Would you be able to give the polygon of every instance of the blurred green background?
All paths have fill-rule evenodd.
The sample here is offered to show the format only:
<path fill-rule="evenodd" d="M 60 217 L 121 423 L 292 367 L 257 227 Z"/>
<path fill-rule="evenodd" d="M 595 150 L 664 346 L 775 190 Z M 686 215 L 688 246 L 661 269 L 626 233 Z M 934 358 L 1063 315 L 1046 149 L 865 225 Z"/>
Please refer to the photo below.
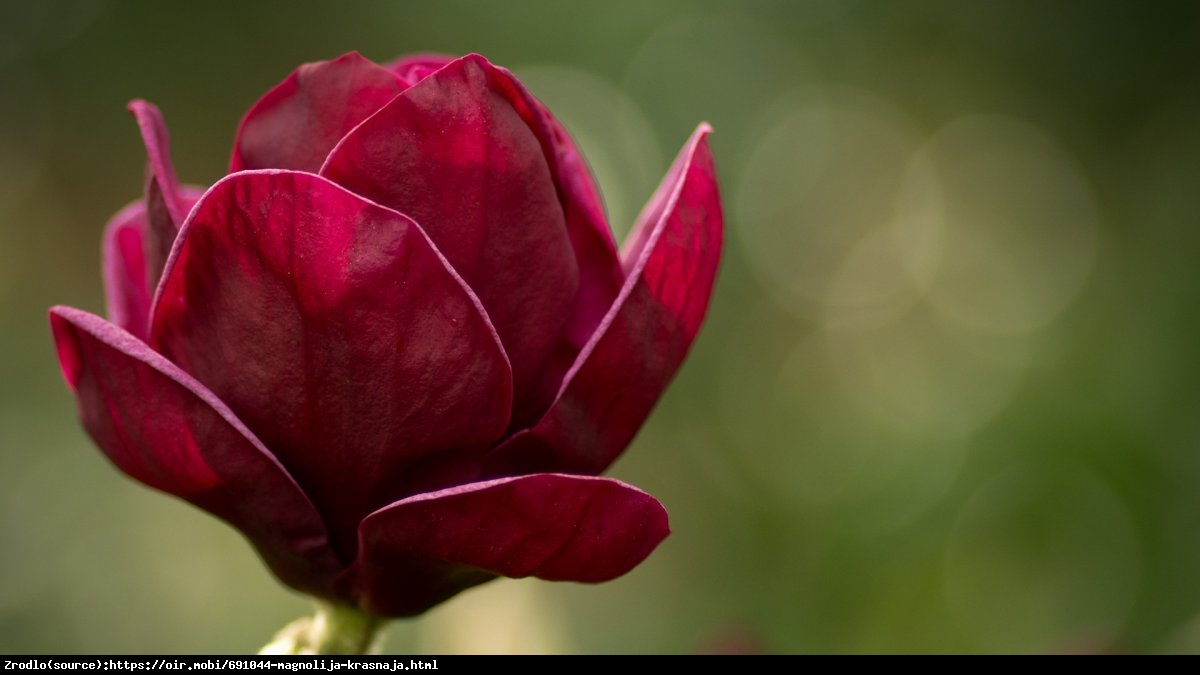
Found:
<path fill-rule="evenodd" d="M 380 62 L 409 51 L 479 52 L 517 72 L 578 138 L 604 190 L 615 230 L 621 236 L 696 122 L 711 121 L 727 214 L 727 249 L 708 323 L 681 374 L 629 452 L 610 472 L 662 498 L 675 532 L 645 564 L 618 581 L 599 587 L 504 580 L 470 591 L 416 621 L 396 622 L 385 645 L 391 652 L 916 652 L 1200 651 L 1200 265 L 1200 8 L 1194 3 L 815 0 L 779 1 L 243 2 L 1 1 L 0 6 L 0 652 L 250 652 L 309 606 L 273 581 L 238 534 L 205 514 L 129 482 L 85 438 L 55 360 L 44 312 L 59 302 L 102 313 L 98 243 L 104 221 L 141 191 L 144 156 L 126 101 L 140 96 L 159 104 L 171 126 L 175 164 L 183 181 L 208 185 L 223 174 L 235 125 L 246 107 L 298 64 L 356 49 Z"/>

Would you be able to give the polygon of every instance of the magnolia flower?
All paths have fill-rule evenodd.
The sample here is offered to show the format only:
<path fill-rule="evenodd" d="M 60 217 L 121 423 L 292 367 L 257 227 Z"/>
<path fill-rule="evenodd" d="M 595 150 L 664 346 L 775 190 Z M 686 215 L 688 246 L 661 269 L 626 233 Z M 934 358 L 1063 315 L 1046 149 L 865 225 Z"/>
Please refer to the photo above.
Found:
<path fill-rule="evenodd" d="M 249 109 L 238 130 L 229 174 L 204 191 L 179 186 L 170 162 L 166 129 L 158 109 L 142 101 L 131 103 L 149 158 L 145 198 L 120 212 L 106 229 L 103 252 L 109 320 L 66 306 L 50 310 L 59 359 L 87 431 L 116 467 L 138 481 L 193 503 L 241 530 L 281 582 L 304 593 L 378 617 L 413 616 L 467 588 L 498 576 L 598 582 L 622 575 L 642 561 L 668 533 L 666 511 L 652 496 L 619 481 L 598 477 L 627 446 L 684 359 L 706 313 L 722 246 L 722 213 L 704 124 L 692 135 L 618 253 L 586 162 L 560 125 L 511 73 L 474 54 L 458 59 L 418 55 L 380 67 L 353 52 L 335 60 L 302 66 Z"/>

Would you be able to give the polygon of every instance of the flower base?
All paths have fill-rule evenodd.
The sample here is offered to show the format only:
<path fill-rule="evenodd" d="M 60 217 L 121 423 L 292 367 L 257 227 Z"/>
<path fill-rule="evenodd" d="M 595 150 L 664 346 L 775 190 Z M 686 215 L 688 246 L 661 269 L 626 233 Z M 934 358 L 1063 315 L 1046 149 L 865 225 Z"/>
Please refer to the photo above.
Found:
<path fill-rule="evenodd" d="M 262 655 L 357 655 L 377 652 L 381 642 L 379 629 L 383 622 L 380 618 L 372 616 L 352 607 L 316 601 L 316 612 L 314 616 L 297 619 L 280 630 L 271 641 L 258 652 Z"/>

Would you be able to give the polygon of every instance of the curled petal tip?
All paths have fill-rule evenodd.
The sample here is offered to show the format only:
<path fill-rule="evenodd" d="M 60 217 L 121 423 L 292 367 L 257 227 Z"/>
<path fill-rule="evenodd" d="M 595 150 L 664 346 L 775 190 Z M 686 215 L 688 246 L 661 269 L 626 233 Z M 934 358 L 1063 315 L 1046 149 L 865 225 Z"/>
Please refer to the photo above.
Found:
<path fill-rule="evenodd" d="M 688 141 L 628 237 L 623 254 L 628 275 L 624 287 L 588 343 L 581 350 L 548 412 L 525 433 L 514 435 L 490 454 L 489 476 L 534 470 L 597 473 L 609 466 L 633 438 L 684 360 L 706 314 L 719 263 L 723 238 L 723 218 L 712 156 L 705 141 L 706 125 L 702 124 Z"/>

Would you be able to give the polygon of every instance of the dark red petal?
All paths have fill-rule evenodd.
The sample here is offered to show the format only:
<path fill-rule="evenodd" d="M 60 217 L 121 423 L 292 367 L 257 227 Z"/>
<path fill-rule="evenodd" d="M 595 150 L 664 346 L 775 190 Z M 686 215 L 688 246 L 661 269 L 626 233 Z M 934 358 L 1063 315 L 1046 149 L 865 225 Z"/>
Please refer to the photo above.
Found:
<path fill-rule="evenodd" d="M 333 60 L 304 64 L 266 94 L 247 112 L 239 127 L 230 166 L 231 172 L 249 169 L 278 168 L 316 172 L 322 165 L 328 153 L 344 135 L 406 88 L 406 84 L 386 69 L 366 59 L 355 51 Z"/>
<path fill-rule="evenodd" d="M 501 338 L 513 368 L 516 402 L 523 405 L 527 393 L 537 388 L 542 371 L 561 338 L 575 304 L 579 280 L 577 267 L 554 182 L 541 145 L 524 118 L 531 113 L 509 95 L 507 81 L 481 57 L 470 56 L 454 61 L 418 82 L 348 134 L 331 154 L 321 174 L 355 192 L 414 218 L 479 296 Z"/>
<path fill-rule="evenodd" d="M 352 560 L 359 520 L 380 506 L 413 493 L 464 479 L 450 468 L 425 463 L 477 450 L 495 441 L 506 427 L 511 407 L 511 373 L 497 337 L 476 297 L 441 257 L 420 228 L 400 214 L 371 203 L 313 173 L 260 171 L 230 175 L 212 187 L 194 209 L 169 260 L 152 318 L 151 345 L 211 388 L 280 457 L 326 518 L 334 545 L 346 561 Z"/>
<path fill-rule="evenodd" d="M 134 100 L 128 105 L 128 109 L 135 117 L 147 154 L 148 177 L 160 185 L 163 214 L 176 229 L 181 225 L 187 214 L 178 192 L 179 184 L 170 158 L 169 135 L 161 111 L 154 105 L 143 100 Z"/>
<path fill-rule="evenodd" d="M 621 576 L 643 561 L 669 533 L 666 511 L 655 498 L 635 488 L 612 479 L 548 474 L 537 474 L 465 485 L 405 499 L 377 511 L 364 520 L 360 529 L 360 557 L 346 575 L 353 588 L 351 592 L 367 610 L 383 616 L 407 616 L 418 614 L 462 590 L 498 575 L 513 577 L 533 576 L 552 581 L 602 582 Z"/>
<path fill-rule="evenodd" d="M 102 246 L 102 270 L 108 317 L 110 321 L 143 340 L 147 339 L 151 301 L 154 289 L 149 278 L 145 247 L 148 227 L 145 202 L 140 200 L 127 206 L 110 219 L 104 230 Z M 184 207 L 189 210 L 203 193 L 202 189 L 184 186 L 179 189 Z"/>
<path fill-rule="evenodd" d="M 688 142 L 631 235 L 625 263 L 630 272 L 620 295 L 564 380 L 559 396 L 545 416 L 533 427 L 512 437 L 490 454 L 487 475 L 507 475 L 537 471 L 560 471 L 590 474 L 602 472 L 630 442 L 683 361 L 706 313 L 719 261 L 722 243 L 723 221 L 714 164 L 706 139 L 710 129 L 703 124 Z"/>
<path fill-rule="evenodd" d="M 147 153 L 147 165 L 145 190 L 146 222 L 144 249 L 150 287 L 156 286 L 166 259 L 169 254 L 176 235 L 198 195 L 190 193 L 179 185 L 170 157 L 169 138 L 165 122 L 159 108 L 143 100 L 133 100 L 127 108 L 135 116 Z"/>
<path fill-rule="evenodd" d="M 563 373 L 590 336 L 617 294 L 624 279 L 598 188 L 587 164 L 575 143 L 547 108 L 508 70 L 487 64 L 505 84 L 502 93 L 510 98 L 542 145 L 563 206 L 566 224 L 580 271 L 580 298 L 569 327 L 566 351 L 569 357 L 560 371 L 547 377 L 555 391 Z M 452 62 L 454 57 L 437 54 L 414 54 L 397 59 L 385 66 L 412 85 Z"/>
<path fill-rule="evenodd" d="M 111 322 L 128 331 L 138 338 L 145 340 L 148 329 L 151 293 L 147 279 L 147 269 L 143 247 L 146 225 L 146 211 L 143 201 L 138 201 L 124 208 L 111 219 L 105 227 L 102 246 L 102 270 L 108 317 Z"/>
<path fill-rule="evenodd" d="M 543 104 L 539 101 L 507 69 L 492 67 L 507 84 L 505 91 L 518 110 L 527 111 L 526 120 L 541 142 L 557 186 L 580 277 L 579 294 L 563 340 L 541 378 L 539 390 L 527 398 L 528 402 L 513 423 L 530 424 L 543 414 L 557 392 L 565 373 L 592 335 L 622 286 L 625 276 L 621 268 L 598 188 L 587 164 L 571 137 Z"/>
<path fill-rule="evenodd" d="M 414 85 L 429 75 L 453 61 L 456 57 L 434 53 L 418 53 L 408 55 L 398 58 L 384 66 L 410 86 Z"/>
<path fill-rule="evenodd" d="M 322 520 L 306 496 L 277 460 L 212 392 L 130 334 L 94 315 L 73 308 L 57 307 L 51 310 L 51 322 L 64 378 L 75 393 L 84 427 L 110 460 L 127 475 L 147 485 L 183 499 L 230 523 L 248 538 L 275 574 L 285 583 L 299 590 L 326 596 L 340 567 L 330 548 Z"/>

